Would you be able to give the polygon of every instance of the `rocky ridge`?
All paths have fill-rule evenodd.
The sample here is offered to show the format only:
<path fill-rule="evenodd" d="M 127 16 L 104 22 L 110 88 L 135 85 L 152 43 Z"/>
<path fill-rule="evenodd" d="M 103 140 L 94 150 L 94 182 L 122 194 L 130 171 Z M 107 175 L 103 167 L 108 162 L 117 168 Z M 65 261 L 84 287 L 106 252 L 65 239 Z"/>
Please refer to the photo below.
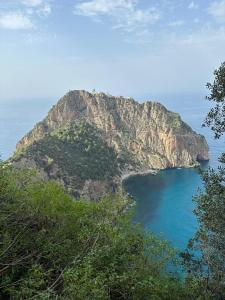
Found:
<path fill-rule="evenodd" d="M 162 104 L 155 102 L 149 102 L 139 103 L 130 98 L 116 97 L 102 93 L 90 93 L 86 91 L 70 91 L 50 110 L 46 118 L 35 126 L 17 145 L 13 160 L 16 165 L 35 165 L 43 175 L 49 178 L 55 178 L 68 188 L 68 185 L 76 196 L 99 195 L 107 191 L 113 191 L 119 186 L 123 174 L 131 172 L 144 172 L 150 169 L 155 170 L 178 167 L 192 167 L 202 160 L 208 160 L 208 148 L 205 138 L 192 130 L 187 124 L 183 122 L 178 114 L 168 111 Z M 80 154 L 88 167 L 92 160 L 88 157 L 95 156 L 95 164 L 90 168 L 97 168 L 97 176 L 89 176 L 87 171 L 82 181 L 79 179 L 79 172 L 67 172 L 65 167 L 63 176 L 60 165 L 62 160 L 66 165 L 70 165 L 72 161 L 76 161 L 73 171 L 77 169 Z M 83 132 L 79 138 L 73 138 L 72 144 L 67 138 L 61 139 L 55 133 L 62 129 L 68 134 L 73 126 L 72 131 Z M 108 165 L 114 165 L 114 170 L 101 177 L 98 170 Z M 89 141 L 89 152 L 84 151 L 87 140 Z M 98 140 L 98 145 L 92 146 L 92 140 Z M 72 125 L 76 124 L 83 124 L 80 128 Z M 58 152 L 59 156 L 55 156 L 54 151 Z M 109 149 L 105 153 L 102 149 Z M 70 182 L 75 180 L 75 185 Z M 42 146 L 50 145 L 47 148 Z M 102 167 L 98 168 L 100 163 Z"/>

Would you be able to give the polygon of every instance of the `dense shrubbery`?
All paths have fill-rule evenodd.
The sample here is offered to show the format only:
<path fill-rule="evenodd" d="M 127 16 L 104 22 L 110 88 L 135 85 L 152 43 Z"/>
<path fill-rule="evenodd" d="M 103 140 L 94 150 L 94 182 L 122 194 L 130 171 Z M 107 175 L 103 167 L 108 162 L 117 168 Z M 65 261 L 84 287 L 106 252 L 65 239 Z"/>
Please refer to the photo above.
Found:
<path fill-rule="evenodd" d="M 172 299 L 192 299 L 192 289 L 188 289 L 174 277 L 168 274 L 165 269 L 173 254 L 172 250 L 164 243 L 149 235 L 144 234 L 137 226 L 131 225 L 130 214 L 125 208 L 127 201 L 117 195 L 108 196 L 98 202 L 75 201 L 68 195 L 54 182 L 43 182 L 28 171 L 18 172 L 3 164 L 0 167 L 0 299 L 112 299 Z"/>
<path fill-rule="evenodd" d="M 210 169 L 202 175 L 206 190 L 196 197 L 197 207 L 195 212 L 198 218 L 200 225 L 195 237 L 190 241 L 188 250 L 181 255 L 189 274 L 181 280 L 166 269 L 173 267 L 174 252 L 167 244 L 148 234 L 142 232 L 140 228 L 132 224 L 131 215 L 127 208 L 127 200 L 118 195 L 107 196 L 97 202 L 76 201 L 53 181 L 44 182 L 30 171 L 16 171 L 4 163 L 0 163 L 0 299 L 20 299 L 99 300 L 179 300 L 225 300 L 225 269 L 224 265 L 225 253 L 225 224 L 224 220 L 225 206 L 225 173 L 224 169 L 225 157 L 224 152 L 220 160 L 221 165 L 217 171 Z M 70 174 L 75 174 L 83 179 L 90 178 L 104 178 L 117 174 L 118 168 L 114 151 L 106 145 L 98 133 L 91 125 L 80 123 L 58 131 L 29 147 L 26 154 L 33 157 L 46 168 L 50 168 L 57 161 L 58 166 Z M 212 108 L 206 119 L 206 125 L 211 126 L 217 139 L 225 133 L 224 109 L 225 99 L 225 62 L 215 73 L 215 82 L 207 85 L 212 93 L 208 99 L 216 103 L 216 107 Z M 179 117 L 174 126 L 180 126 Z M 198 249 L 198 255 L 192 251 Z"/>
<path fill-rule="evenodd" d="M 203 299 L 207 299 L 210 297 L 217 300 L 221 300 L 225 299 L 225 153 L 224 151 L 219 159 L 220 165 L 217 169 L 209 168 L 206 172 L 202 172 L 202 178 L 205 186 L 205 190 L 195 197 L 196 207 L 195 213 L 199 222 L 199 228 L 194 238 L 190 241 L 188 251 L 184 255 L 186 266 L 191 276 L 197 278 L 201 281 Z M 215 77 L 213 83 L 206 84 L 211 94 L 206 98 L 214 104 L 207 116 L 204 125 L 210 127 L 213 132 L 216 139 L 221 138 L 225 132 L 225 61 L 214 73 Z M 199 255 L 196 257 L 191 255 L 197 248 Z"/>
<path fill-rule="evenodd" d="M 72 143 L 76 143 L 80 146 L 82 151 L 88 152 L 92 149 L 97 147 L 97 141 L 99 140 L 99 136 L 97 128 L 96 128 L 92 125 L 84 121 L 78 121 L 80 122 L 75 122 L 70 124 L 69 126 L 65 128 L 61 128 L 54 131 L 53 130 L 52 136 L 56 136 L 59 139 L 65 142 Z"/>
<path fill-rule="evenodd" d="M 113 148 L 109 147 L 95 127 L 85 122 L 80 122 L 78 123 L 74 123 L 63 129 L 55 130 L 52 134 L 47 136 L 28 147 L 23 155 L 34 159 L 40 167 L 44 168 L 46 172 L 50 171 L 52 166 L 56 163 L 63 175 L 76 176 L 83 180 L 91 179 L 96 180 L 108 179 L 109 178 L 118 175 L 119 171 L 117 156 Z"/>

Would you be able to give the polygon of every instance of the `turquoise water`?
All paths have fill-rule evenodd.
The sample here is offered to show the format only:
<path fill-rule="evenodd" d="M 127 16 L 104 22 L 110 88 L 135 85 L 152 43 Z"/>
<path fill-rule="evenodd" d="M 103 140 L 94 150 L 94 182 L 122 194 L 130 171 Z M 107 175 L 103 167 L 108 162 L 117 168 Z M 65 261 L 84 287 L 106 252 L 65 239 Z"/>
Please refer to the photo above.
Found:
<path fill-rule="evenodd" d="M 135 199 L 137 204 L 135 217 L 134 220 L 141 223 L 146 230 L 150 230 L 166 239 L 175 247 L 180 249 L 184 249 L 188 241 L 193 235 L 197 227 L 197 222 L 193 213 L 194 205 L 192 198 L 197 192 L 198 187 L 202 188 L 202 183 L 197 171 L 193 169 L 175 169 L 161 171 L 157 176 L 140 176 L 129 179 L 126 184 L 128 190 Z M 43 119 L 47 112 L 55 102 L 55 99 L 7 100 L 0 99 L 0 154 L 2 159 L 6 159 L 12 154 L 16 144 L 21 137 L 33 127 L 35 123 Z M 224 138 L 219 141 L 215 141 L 209 129 L 202 129 L 201 124 L 209 108 L 208 104 L 200 95 L 181 95 L 177 96 L 167 96 L 158 98 L 169 109 L 180 113 L 183 119 L 195 130 L 205 135 L 210 147 L 210 166 L 216 166 L 217 162 L 217 158 L 224 149 Z"/>
<path fill-rule="evenodd" d="M 135 222 L 141 223 L 144 229 L 148 230 L 165 239 L 174 247 L 180 250 L 184 250 L 190 238 L 192 238 L 198 226 L 197 221 L 193 212 L 195 205 L 193 200 L 193 196 L 198 194 L 200 190 L 204 190 L 203 184 L 197 169 L 171 169 L 161 171 L 155 176 L 153 175 L 132 177 L 125 182 L 125 188 L 133 197 L 136 202 L 136 209 L 134 219 Z M 207 128 L 202 128 L 201 125 L 209 109 L 208 103 L 203 98 L 198 96 L 194 97 L 187 96 L 175 98 L 175 101 L 164 101 L 165 105 L 172 110 L 180 113 L 182 117 L 192 128 L 206 137 L 210 150 L 210 162 L 202 164 L 202 168 L 213 167 L 217 167 L 218 164 L 217 159 L 224 149 L 224 137 L 219 140 L 215 140 L 211 131 Z"/>
<path fill-rule="evenodd" d="M 130 178 L 125 184 L 126 189 L 133 197 L 136 202 L 136 213 L 134 219 L 134 221 L 142 224 L 145 229 L 149 230 L 170 242 L 175 247 L 179 249 L 185 249 L 187 242 L 193 235 L 197 228 L 197 222 L 193 213 L 194 203 L 192 200 L 192 194 L 197 193 L 197 189 L 202 187 L 202 181 L 196 170 L 192 169 L 173 169 L 160 171 L 158 175 L 139 176 Z"/>

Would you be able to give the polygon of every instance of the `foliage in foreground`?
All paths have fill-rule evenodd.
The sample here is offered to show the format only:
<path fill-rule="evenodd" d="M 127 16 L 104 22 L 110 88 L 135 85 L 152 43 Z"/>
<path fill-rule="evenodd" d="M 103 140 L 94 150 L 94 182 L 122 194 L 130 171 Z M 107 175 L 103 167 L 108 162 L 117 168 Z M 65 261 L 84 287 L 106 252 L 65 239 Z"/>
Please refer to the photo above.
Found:
<path fill-rule="evenodd" d="M 189 249 L 185 256 L 185 262 L 189 271 L 191 276 L 198 277 L 201 281 L 202 289 L 202 293 L 205 299 L 211 298 L 217 300 L 221 300 L 225 299 L 225 153 L 222 153 L 219 159 L 220 165 L 217 170 L 210 168 L 201 174 L 205 188 L 204 192 L 200 193 L 195 199 L 197 206 L 195 213 L 199 222 L 199 228 L 195 236 L 189 243 Z M 216 139 L 221 138 L 225 132 L 225 61 L 214 73 L 215 77 L 212 84 L 208 83 L 207 86 L 210 92 L 208 100 L 214 102 L 215 106 L 211 109 L 206 118 L 204 126 L 210 127 L 213 132 Z M 191 253 L 193 249 L 198 251 L 199 255 L 194 257 Z"/>
<path fill-rule="evenodd" d="M 194 288 L 189 290 L 173 276 L 168 274 L 165 269 L 173 254 L 172 250 L 164 243 L 149 235 L 144 234 L 138 227 L 132 225 L 129 213 L 124 213 L 124 207 L 128 202 L 118 195 L 108 196 L 98 202 L 75 201 L 68 195 L 54 182 L 43 182 L 29 172 L 18 172 L 3 164 L 0 167 L 0 299 L 97 299 L 168 299 L 193 299 Z"/>

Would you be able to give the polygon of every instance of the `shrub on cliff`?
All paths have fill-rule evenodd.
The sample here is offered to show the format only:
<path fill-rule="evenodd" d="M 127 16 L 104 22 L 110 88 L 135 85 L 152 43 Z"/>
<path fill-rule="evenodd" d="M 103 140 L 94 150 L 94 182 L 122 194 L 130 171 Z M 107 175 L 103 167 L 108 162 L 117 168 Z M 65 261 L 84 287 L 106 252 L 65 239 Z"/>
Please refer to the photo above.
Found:
<path fill-rule="evenodd" d="M 57 166 L 62 174 L 66 176 L 76 176 L 83 180 L 93 179 L 94 180 L 101 180 L 113 177 L 119 174 L 119 167 L 116 154 L 113 148 L 108 146 L 98 129 L 86 122 L 74 122 L 66 127 L 52 132 L 51 135 L 46 135 L 44 138 L 29 146 L 27 148 L 22 155 L 35 160 L 36 164 L 50 174 L 55 165 Z"/>

